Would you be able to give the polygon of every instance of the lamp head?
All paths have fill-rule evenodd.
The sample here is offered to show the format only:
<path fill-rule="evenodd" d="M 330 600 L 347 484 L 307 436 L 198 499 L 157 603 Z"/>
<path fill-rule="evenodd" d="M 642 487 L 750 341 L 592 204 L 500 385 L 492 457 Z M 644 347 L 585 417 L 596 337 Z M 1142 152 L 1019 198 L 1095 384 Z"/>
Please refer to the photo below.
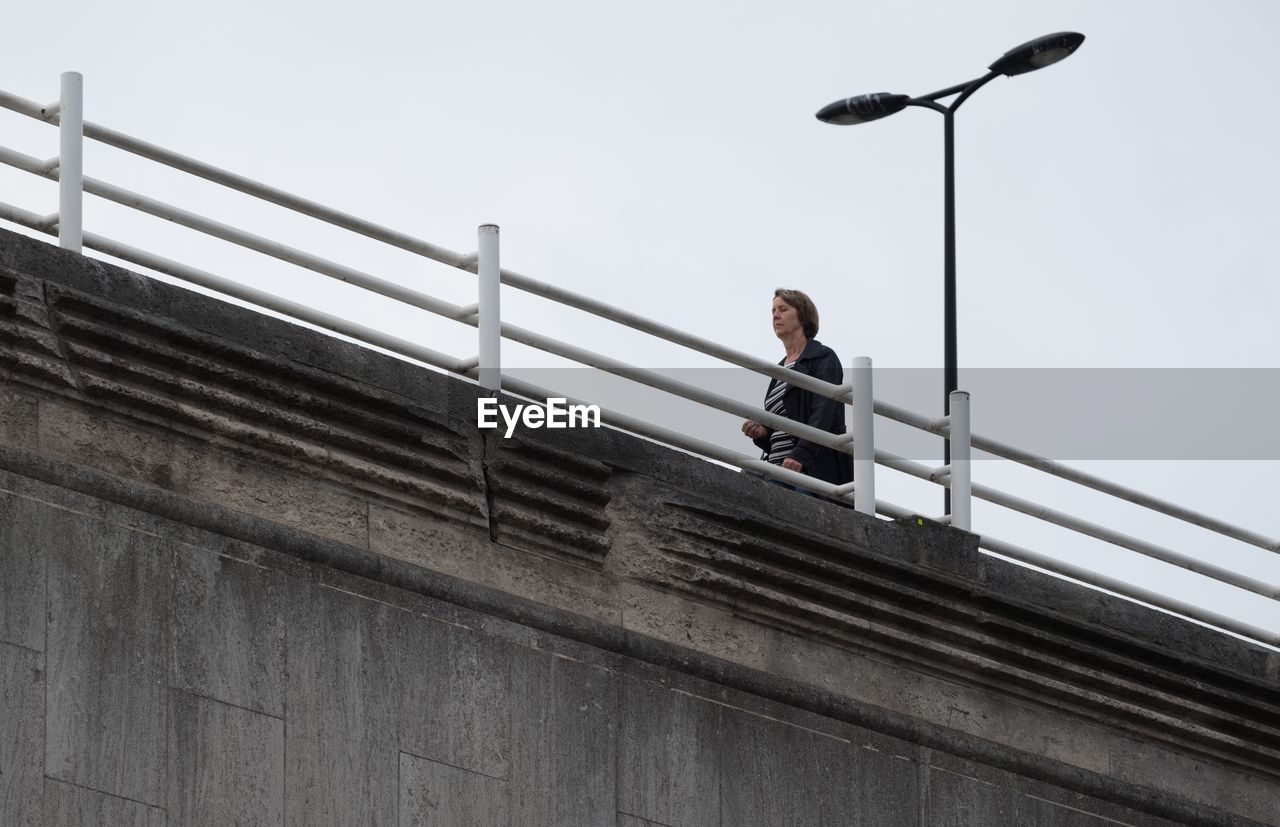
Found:
<path fill-rule="evenodd" d="M 1040 37 L 1018 46 L 1008 51 L 988 67 L 990 71 L 1009 76 L 1021 74 L 1036 70 L 1060 61 L 1071 55 L 1083 42 L 1085 38 L 1083 34 L 1072 32 L 1060 32 Z"/>
<path fill-rule="evenodd" d="M 816 113 L 816 117 L 823 122 L 840 125 L 848 125 L 864 123 L 892 115 L 905 108 L 910 99 L 910 96 L 888 93 L 875 93 L 857 96 L 834 102 L 824 107 Z"/>

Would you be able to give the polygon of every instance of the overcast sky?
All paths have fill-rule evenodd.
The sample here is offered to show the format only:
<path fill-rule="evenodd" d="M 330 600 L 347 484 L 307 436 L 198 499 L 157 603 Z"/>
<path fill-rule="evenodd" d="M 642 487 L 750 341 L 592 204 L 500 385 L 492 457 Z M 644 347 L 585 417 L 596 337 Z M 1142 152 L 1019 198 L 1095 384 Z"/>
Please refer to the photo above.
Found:
<path fill-rule="evenodd" d="M 772 289 L 786 285 L 810 292 L 823 314 L 821 338 L 845 359 L 867 354 L 879 368 L 936 369 L 942 358 L 942 118 L 921 108 L 856 128 L 821 125 L 812 114 L 829 101 L 865 92 L 925 93 L 977 77 L 1004 50 L 1046 32 L 1075 29 L 1088 37 L 1074 57 L 1037 73 L 992 81 L 957 114 L 960 385 L 973 388 L 975 430 L 1018 442 L 1036 410 L 1100 434 L 1107 408 L 1117 408 L 1158 446 L 1133 453 L 1114 440 L 1059 458 L 1275 537 L 1280 535 L 1276 496 L 1280 451 L 1217 446 L 1212 436 L 1238 433 L 1239 401 L 1194 407 L 1203 429 L 1191 454 L 1178 441 L 1185 419 L 1159 432 L 1179 398 L 1108 397 L 1068 408 L 1051 394 L 1056 369 L 1163 369 L 1161 381 L 1193 398 L 1224 369 L 1253 368 L 1238 384 L 1262 390 L 1249 417 L 1259 439 L 1272 428 L 1267 392 L 1280 398 L 1280 290 L 1274 247 L 1280 216 L 1279 116 L 1273 105 L 1280 3 L 1253 2 L 679 3 L 224 2 L 204 5 L 123 0 L 113 3 L 9 4 L 0 88 L 37 101 L 55 100 L 61 71 L 84 73 L 86 118 L 463 252 L 474 249 L 477 224 L 501 224 L 503 265 L 772 359 L 782 355 L 767 318 Z M 475 279 L 92 144 L 85 172 L 464 304 L 475 300 Z M 317 276 L 89 198 L 85 228 L 351 316 L 464 358 L 475 353 L 475 332 L 333 286 Z M 1280 627 L 1280 604 L 1141 561 L 1129 553 L 978 504 L 974 529 L 1207 604 L 1258 625 Z M 975 479 L 1278 583 L 1280 558 L 997 462 L 981 462 Z M 505 318 L 649 368 L 711 368 L 716 362 L 506 291 Z M 53 128 L 0 111 L 0 143 L 41 158 L 58 152 Z M 0 169 L 0 199 L 43 214 L 56 211 L 55 184 Z M 994 375 L 1034 389 L 1004 434 L 977 387 Z M 937 488 L 882 472 L 878 495 L 931 515 L 941 511 Z M 732 416 L 698 422 L 744 452 Z M 509 346 L 507 364 L 529 368 L 563 363 Z M 765 381 L 747 379 L 742 400 L 755 403 Z"/>

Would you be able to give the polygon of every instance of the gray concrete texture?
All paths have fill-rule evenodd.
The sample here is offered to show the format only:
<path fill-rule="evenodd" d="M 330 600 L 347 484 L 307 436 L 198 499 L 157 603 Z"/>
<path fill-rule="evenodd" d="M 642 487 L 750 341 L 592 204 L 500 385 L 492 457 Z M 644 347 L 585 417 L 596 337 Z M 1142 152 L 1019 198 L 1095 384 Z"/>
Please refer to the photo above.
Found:
<path fill-rule="evenodd" d="M 0 475 L 0 520 L 40 527 L 34 547 L 40 575 L 48 584 L 46 649 L 0 643 L 3 666 L 3 824 L 165 824 L 249 824 L 670 825 L 1088 823 L 1166 824 L 1164 820 L 998 770 L 980 779 L 937 761 L 928 749 L 822 716 L 814 715 L 401 590 L 371 590 L 359 579 L 12 475 Z M 1005 812 L 1043 813 L 1030 821 L 990 821 Z M 5 599 L 35 584 L 5 579 Z M 7 542 L 0 551 L 5 561 L 28 548 Z M 246 633 L 248 616 L 260 621 L 263 634 Z"/>
<path fill-rule="evenodd" d="M 1280 824 L 1280 661 L 1273 651 L 978 554 L 974 537 L 924 520 L 887 523 L 790 493 L 615 431 L 527 432 L 508 442 L 474 429 L 474 385 L 0 231 L 0 782 L 0 824 L 116 824 L 891 825 Z"/>

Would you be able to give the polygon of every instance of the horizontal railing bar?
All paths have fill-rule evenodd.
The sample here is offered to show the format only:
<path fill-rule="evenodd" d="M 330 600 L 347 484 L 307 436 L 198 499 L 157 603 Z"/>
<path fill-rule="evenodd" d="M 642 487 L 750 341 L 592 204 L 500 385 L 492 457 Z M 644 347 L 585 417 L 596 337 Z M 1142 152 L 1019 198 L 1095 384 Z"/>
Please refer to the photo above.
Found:
<path fill-rule="evenodd" d="M 459 320 L 462 308 L 411 289 L 268 239 L 89 177 L 84 178 L 85 191 L 117 203 L 122 204 L 238 245 L 360 287 L 370 291 L 451 319 Z"/>
<path fill-rule="evenodd" d="M 1269 583 L 1130 536 L 987 486 L 974 483 L 972 487 L 972 495 L 1002 506 L 1107 542 L 1272 599 L 1280 599 L 1280 585 Z"/>
<path fill-rule="evenodd" d="M 1280 539 L 1266 536 L 1123 485 L 975 433 L 971 437 L 971 446 L 990 454 L 1019 463 L 1051 475 L 1115 497 L 1227 537 L 1274 552 L 1280 552 Z M 876 400 L 874 404 L 875 412 L 888 418 L 943 437 L 949 436 L 949 429 L 944 419 L 934 420 L 892 404 Z"/>
<path fill-rule="evenodd" d="M 767 411 L 662 375 L 658 372 L 636 367 L 505 322 L 501 326 L 503 337 L 601 370 L 644 385 L 779 429 L 798 437 L 846 453 L 851 453 L 851 446 L 832 433 L 771 413 Z M 474 324 L 474 319 L 463 319 L 464 323 Z"/>
<path fill-rule="evenodd" d="M 1272 599 L 1280 599 L 1280 586 L 1256 579 L 1130 536 L 983 485 L 973 483 L 972 495 L 1030 516 L 1188 570 Z M 876 460 L 878 464 L 948 487 L 950 480 L 945 468 L 936 469 L 877 449 Z"/>
<path fill-rule="evenodd" d="M 1274 552 L 1280 552 L 1280 539 L 1268 537 L 1202 513 L 1165 501 L 1148 494 L 1089 473 L 988 438 L 975 435 L 970 439 L 973 447 L 1052 475 L 1087 487 L 1228 537 Z"/>
<path fill-rule="evenodd" d="M 754 461 L 754 458 L 722 447 L 603 407 L 599 406 L 602 419 L 624 430 L 633 432 L 680 448 L 687 451 L 741 467 Z M 551 398 L 565 398 L 569 404 L 591 404 L 504 374 L 502 379 L 503 390 L 535 400 L 543 400 Z M 475 379 L 479 376 L 476 368 L 466 372 Z"/>
<path fill-rule="evenodd" d="M 45 161 L 5 147 L 0 147 L 0 162 L 18 169 L 32 173 L 38 176 L 57 181 L 58 177 L 58 166 L 49 167 Z"/>
<path fill-rule="evenodd" d="M 85 176 L 83 189 L 87 192 L 223 240 L 352 284 L 373 292 L 454 320 L 460 320 L 467 309 L 303 251 L 125 189 Z M 30 156 L 0 147 L 0 162 L 57 181 L 58 171 L 41 171 L 38 161 Z"/>
<path fill-rule="evenodd" d="M 839 401 L 849 402 L 850 386 L 832 384 L 779 365 L 771 361 L 746 354 L 705 338 L 697 336 L 626 310 L 529 277 L 504 268 L 501 273 L 503 284 L 583 311 L 665 340 L 737 365 Z"/>
<path fill-rule="evenodd" d="M 60 101 L 49 104 L 40 104 L 25 98 L 0 90 L 0 106 L 33 118 L 56 125 L 58 121 L 58 110 L 60 106 Z"/>
<path fill-rule="evenodd" d="M 288 209 L 454 267 L 462 267 L 466 259 L 465 255 L 284 191 L 103 126 L 85 120 L 83 124 L 84 136 Z M 52 124 L 58 124 L 57 112 L 48 113 L 46 107 L 8 93 L 0 92 L 0 106 Z"/>
<path fill-rule="evenodd" d="M 983 534 L 979 542 L 980 547 L 998 555 L 1032 565 L 1082 583 L 1088 584 L 1184 617 L 1190 618 L 1233 633 L 1274 646 L 1280 646 L 1280 634 L 1277 630 L 1258 627 L 1213 611 L 1092 570 L 1082 568 L 1028 549 Z"/>
<path fill-rule="evenodd" d="M 780 465 L 771 463 L 763 459 L 753 458 L 738 464 L 743 471 L 769 477 L 773 479 L 835 500 L 846 499 L 845 493 L 840 491 L 838 486 L 810 476 L 784 468 Z"/>
<path fill-rule="evenodd" d="M 44 216 L 0 201 L 0 217 L 13 222 L 47 234 L 54 235 L 56 226 L 56 216 Z"/>
<path fill-rule="evenodd" d="M 838 489 L 845 488 L 756 459 L 735 452 L 717 445 L 601 407 L 601 420 L 619 428 L 689 452 L 721 461 L 750 472 L 771 477 L 832 498 L 852 502 L 852 488 L 843 494 Z M 565 398 L 569 404 L 587 404 L 580 400 L 564 397 L 557 393 L 525 381 L 504 375 L 502 379 L 503 389 L 533 400 L 552 398 Z M 912 511 L 877 499 L 876 506 L 878 512 L 894 518 L 910 517 Z M 473 369 L 468 372 L 474 379 L 478 372 Z"/>
<path fill-rule="evenodd" d="M 287 192 L 99 125 L 85 121 L 84 136 L 93 139 L 302 214 L 456 268 L 465 257 L 459 253 L 426 241 Z"/>
<path fill-rule="evenodd" d="M 445 370 L 462 372 L 467 361 L 391 336 L 382 332 L 233 281 L 197 268 L 186 265 L 92 233 L 84 233 L 84 245 L 115 258 L 142 266 L 247 302 L 379 347 Z M 42 232 L 51 232 L 38 225 L 40 216 L 0 202 L 0 217 Z"/>
<path fill-rule="evenodd" d="M 904 519 L 912 517 L 916 515 L 916 511 L 891 504 L 879 499 L 875 499 L 877 513 L 883 514 L 894 519 Z"/>
<path fill-rule="evenodd" d="M 949 468 L 945 466 L 937 468 L 913 461 L 881 449 L 876 449 L 875 454 L 876 463 L 884 466 L 936 484 L 946 486 L 943 480 L 949 477 Z"/>
<path fill-rule="evenodd" d="M 936 435 L 944 437 L 949 436 L 949 428 L 944 420 L 934 419 L 914 412 L 888 402 L 876 399 L 874 403 L 874 412 L 879 415 Z"/>

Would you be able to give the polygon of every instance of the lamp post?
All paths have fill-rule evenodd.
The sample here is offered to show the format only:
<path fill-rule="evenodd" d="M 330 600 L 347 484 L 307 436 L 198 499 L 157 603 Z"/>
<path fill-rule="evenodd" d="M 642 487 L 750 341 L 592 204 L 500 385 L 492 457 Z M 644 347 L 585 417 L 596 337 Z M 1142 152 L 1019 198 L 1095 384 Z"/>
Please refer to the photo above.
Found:
<path fill-rule="evenodd" d="M 977 90 L 996 77 L 1024 74 L 1058 62 L 1071 55 L 1084 41 L 1084 35 L 1072 32 L 1060 32 L 1040 37 L 1009 50 L 988 67 L 988 73 L 978 78 L 919 97 L 886 93 L 865 94 L 837 101 L 822 108 L 816 115 L 822 122 L 839 125 L 861 124 L 893 115 L 909 106 L 923 107 L 942 113 L 944 119 L 944 414 L 950 415 L 950 393 L 958 388 L 956 296 L 954 117 L 956 110 Z M 944 490 L 944 512 L 950 514 L 950 490 Z M 950 443 L 948 439 L 944 444 L 944 463 L 950 464 Z M 945 106 L 937 101 L 956 95 L 951 105 Z"/>

